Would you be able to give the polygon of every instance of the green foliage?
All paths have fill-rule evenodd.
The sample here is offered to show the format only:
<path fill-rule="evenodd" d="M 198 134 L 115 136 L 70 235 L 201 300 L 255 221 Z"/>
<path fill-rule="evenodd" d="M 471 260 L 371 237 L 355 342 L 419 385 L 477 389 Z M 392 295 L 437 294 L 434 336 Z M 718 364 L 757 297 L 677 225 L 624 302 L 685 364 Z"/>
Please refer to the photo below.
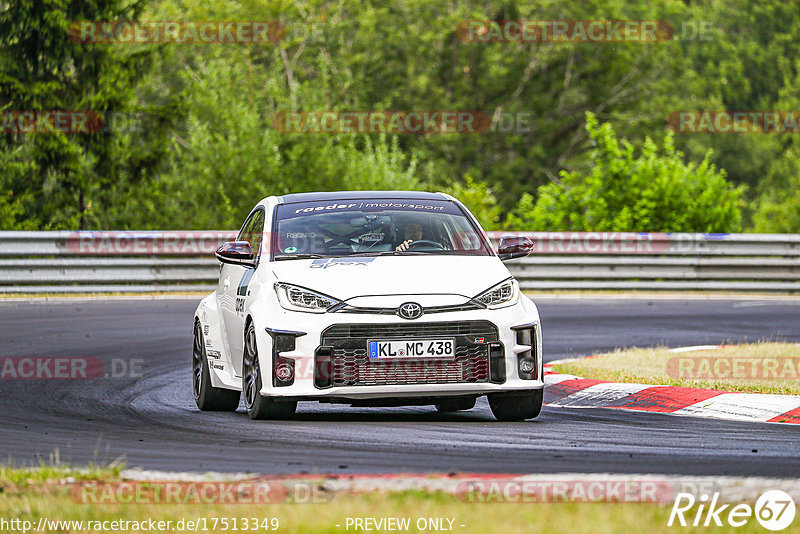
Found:
<path fill-rule="evenodd" d="M 86 111 L 101 114 L 151 110 L 135 101 L 136 80 L 146 71 L 149 50 L 132 50 L 101 44 L 85 44 L 70 39 L 69 24 L 81 20 L 130 20 L 140 17 L 141 4 L 124 0 L 38 0 L 34 2 L 12 1 L 0 10 L 0 110 L 33 112 L 64 111 Z M 156 127 L 135 136 L 97 133 L 7 133 L 0 137 L 0 151 L 4 165 L 9 167 L 14 195 L 18 200 L 15 217 L 38 222 L 41 228 L 69 228 L 94 226 L 98 221 L 98 207 L 118 200 L 107 196 L 119 183 L 135 182 L 157 165 L 163 140 L 157 134 L 164 129 Z M 15 224 L 4 222 L 4 228 Z M 170 117 L 172 109 L 163 115 Z"/>
<path fill-rule="evenodd" d="M 274 129 L 272 106 L 288 107 L 292 97 L 299 101 L 317 99 L 318 91 L 306 97 L 305 90 L 293 96 L 282 84 L 276 83 L 277 71 L 253 67 L 247 51 L 239 51 L 235 61 L 216 51 L 190 59 L 194 67 L 179 74 L 180 82 L 193 89 L 185 94 L 187 113 L 179 134 L 175 135 L 161 173 L 156 179 L 139 184 L 125 193 L 133 202 L 113 207 L 106 216 L 107 225 L 116 228 L 236 228 L 255 203 L 269 195 L 319 190 L 362 189 L 416 189 L 423 186 L 415 176 L 416 160 L 400 148 L 396 137 L 311 134 L 285 134 Z M 250 91 L 251 86 L 263 88 L 259 91 Z"/>
<path fill-rule="evenodd" d="M 611 0 L 603 2 L 411 0 L 387 3 L 374 0 L 221 0 L 213 2 L 186 0 L 16 0 L 0 5 L 0 110 L 85 110 L 147 113 L 146 130 L 110 135 L 0 135 L 0 228 L 233 228 L 260 197 L 294 191 L 353 189 L 418 189 L 447 191 L 466 203 L 487 228 L 617 228 L 701 231 L 744 228 L 765 231 L 800 231 L 798 212 L 800 136 L 681 134 L 667 137 L 660 148 L 649 139 L 663 139 L 666 114 L 674 110 L 713 109 L 741 110 L 800 109 L 800 9 L 785 0 L 722 0 L 718 2 Z M 272 126 L 275 113 L 291 110 L 478 110 L 493 118 L 488 131 L 470 134 L 397 136 L 281 133 Z M 68 39 L 68 24 L 81 20 L 279 20 L 287 30 L 280 43 L 127 45 L 81 44 Z M 463 20 L 668 20 L 676 29 L 676 39 L 656 43 L 462 42 L 456 29 Z M 594 139 L 584 120 L 588 111 L 602 123 Z M 703 25 L 710 29 L 689 39 L 682 32 Z"/>
<path fill-rule="evenodd" d="M 499 224 L 501 209 L 497 201 L 494 191 L 484 182 L 478 182 L 468 174 L 464 183 L 457 182 L 442 191 L 460 200 L 475 216 L 481 224 L 486 231 L 500 229 Z"/>
<path fill-rule="evenodd" d="M 712 6 L 699 3 L 686 11 L 691 21 L 707 20 L 711 29 L 704 38 L 679 41 L 682 67 L 675 80 L 675 97 L 671 103 L 671 109 L 752 110 L 796 110 L 788 96 L 798 96 L 798 74 L 800 70 L 800 41 L 797 37 L 797 29 L 800 24 L 800 12 L 796 3 L 773 0 L 726 0 Z M 713 161 L 727 171 L 729 180 L 735 183 L 748 185 L 749 194 L 756 195 L 763 180 L 777 170 L 782 180 L 788 178 L 772 164 L 780 158 L 785 148 L 786 136 L 752 134 L 742 135 L 688 134 L 678 136 L 679 147 L 692 159 L 699 160 L 710 148 L 714 152 Z"/>
<path fill-rule="evenodd" d="M 800 175 L 795 175 L 793 182 L 785 189 L 770 191 L 759 197 L 754 205 L 753 226 L 752 231 L 763 233 L 800 233 Z"/>
<path fill-rule="evenodd" d="M 767 172 L 757 185 L 757 195 L 751 206 L 752 220 L 752 231 L 767 233 L 800 233 L 800 156 L 800 140 L 796 134 L 769 135 L 778 148 L 769 162 Z M 800 72 L 791 83 L 787 83 L 780 93 L 776 108 L 786 110 L 800 110 Z M 800 59 L 794 62 L 800 65 Z"/>
<path fill-rule="evenodd" d="M 39 228 L 39 221 L 26 217 L 25 206 L 31 202 L 31 193 L 23 193 L 21 197 L 14 191 L 25 190 L 17 185 L 23 183 L 31 171 L 32 166 L 20 152 L 23 152 L 21 147 L 13 151 L 4 152 L 0 150 L 0 168 L 2 172 L 0 176 L 0 220 L 4 230 L 35 230 Z"/>
<path fill-rule="evenodd" d="M 667 134 L 661 148 L 647 137 L 640 154 L 636 155 L 634 147 L 626 140 L 619 141 L 609 123 L 600 125 L 593 114 L 587 113 L 587 132 L 596 145 L 589 155 L 595 165 L 589 173 L 562 171 L 560 184 L 553 183 L 540 187 L 535 206 L 530 195 L 522 198 L 519 208 L 520 215 L 509 219 L 509 225 L 523 230 L 630 231 L 692 232 L 734 232 L 740 229 L 739 209 L 741 190 L 730 186 L 725 179 L 725 174 L 710 163 L 710 152 L 699 165 L 684 163 L 682 154 L 675 150 L 672 134 Z"/>
<path fill-rule="evenodd" d="M 604 8 L 588 4 L 563 5 L 545 1 L 526 6 L 509 5 L 502 8 L 471 2 L 446 6 L 429 0 L 392 4 L 346 0 L 331 6 L 308 0 L 291 4 L 224 1 L 208 4 L 170 0 L 154 4 L 149 19 L 226 20 L 280 19 L 288 31 L 279 45 L 173 47 L 148 85 L 185 93 L 188 112 L 169 146 L 171 151 L 159 176 L 130 190 L 131 205 L 115 206 L 104 218 L 106 226 L 127 227 L 185 224 L 194 227 L 220 226 L 239 219 L 257 199 L 267 194 L 315 189 L 415 188 L 458 192 L 455 196 L 472 195 L 468 202 L 487 226 L 497 227 L 524 190 L 545 182 L 568 159 L 581 153 L 583 109 L 603 109 L 637 125 L 649 116 L 639 108 L 660 82 L 652 82 L 654 69 L 670 62 L 669 45 L 646 51 L 638 43 L 621 43 L 617 46 L 543 43 L 463 43 L 456 34 L 457 24 L 466 19 L 538 18 L 544 8 L 555 18 L 625 18 L 626 5 L 622 0 Z M 270 129 L 273 114 L 281 110 L 326 110 L 330 109 L 483 110 L 495 119 L 487 133 L 464 135 L 404 135 L 394 139 L 276 133 Z M 515 117 L 524 112 L 532 127 L 506 130 L 498 121 Z M 659 18 L 660 12 L 643 4 L 629 13 L 633 18 Z M 631 90 L 647 79 L 647 89 Z"/>

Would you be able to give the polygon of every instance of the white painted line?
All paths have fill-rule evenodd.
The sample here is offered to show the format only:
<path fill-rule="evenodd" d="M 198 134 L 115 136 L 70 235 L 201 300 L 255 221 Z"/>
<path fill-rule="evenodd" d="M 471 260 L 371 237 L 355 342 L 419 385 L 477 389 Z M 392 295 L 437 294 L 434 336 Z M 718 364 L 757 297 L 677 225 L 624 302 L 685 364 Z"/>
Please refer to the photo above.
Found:
<path fill-rule="evenodd" d="M 211 482 L 240 481 L 254 478 L 254 474 L 238 473 L 212 472 L 178 472 L 145 470 L 137 467 L 123 470 L 120 474 L 121 480 L 140 481 L 164 481 L 187 482 Z"/>
<path fill-rule="evenodd" d="M 650 385 L 619 383 L 604 383 L 597 384 L 571 394 L 550 405 L 550 406 L 569 407 L 599 407 L 610 403 L 636 393 L 644 389 L 654 387 Z"/>
<path fill-rule="evenodd" d="M 726 393 L 689 406 L 673 412 L 674 415 L 685 415 L 703 417 L 713 417 L 732 420 L 749 420 L 766 421 L 780 415 L 797 408 L 800 406 L 800 396 L 761 394 Z"/>
<path fill-rule="evenodd" d="M 679 353 L 696 351 L 711 350 L 717 350 L 723 347 L 720 345 L 699 345 L 697 346 L 679 347 L 677 348 L 669 349 L 669 353 Z"/>
<path fill-rule="evenodd" d="M 734 308 L 757 307 L 772 306 L 779 305 L 783 305 L 796 306 L 800 304 L 796 302 L 773 301 L 771 302 L 740 302 L 733 305 Z"/>

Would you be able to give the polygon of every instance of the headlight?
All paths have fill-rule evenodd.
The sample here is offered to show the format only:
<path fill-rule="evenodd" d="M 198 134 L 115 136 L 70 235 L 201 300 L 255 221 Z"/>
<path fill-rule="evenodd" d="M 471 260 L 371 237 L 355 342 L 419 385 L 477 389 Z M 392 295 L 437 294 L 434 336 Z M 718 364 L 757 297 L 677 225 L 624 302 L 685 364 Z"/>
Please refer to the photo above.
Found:
<path fill-rule="evenodd" d="M 473 299 L 485 305 L 491 309 L 500 308 L 513 305 L 517 303 L 519 299 L 519 286 L 517 281 L 513 278 L 509 278 L 481 293 Z"/>
<path fill-rule="evenodd" d="M 301 287 L 279 282 L 274 285 L 280 305 L 285 309 L 295 311 L 318 313 L 324 313 L 330 308 L 341 303 L 338 299 Z"/>

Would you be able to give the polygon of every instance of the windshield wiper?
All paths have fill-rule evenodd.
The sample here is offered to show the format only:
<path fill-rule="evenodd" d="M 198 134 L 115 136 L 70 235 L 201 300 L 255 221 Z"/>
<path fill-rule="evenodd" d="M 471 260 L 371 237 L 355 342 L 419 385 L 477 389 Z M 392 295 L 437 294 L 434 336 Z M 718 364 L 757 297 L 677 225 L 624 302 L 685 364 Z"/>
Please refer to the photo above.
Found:
<path fill-rule="evenodd" d="M 298 254 L 289 254 L 277 255 L 273 258 L 276 261 L 295 259 L 316 259 L 330 257 L 319 254 L 311 253 L 302 253 Z"/>
<path fill-rule="evenodd" d="M 277 261 L 299 259 L 341 258 L 343 257 L 376 256 L 411 255 L 426 255 L 435 254 L 441 251 L 429 251 L 415 250 L 397 251 L 393 250 L 391 251 L 385 251 L 359 252 L 347 254 L 328 255 L 312 253 L 284 254 L 274 256 L 274 260 Z"/>
<path fill-rule="evenodd" d="M 355 253 L 347 255 L 349 256 L 381 256 L 404 255 L 419 255 L 430 254 L 434 251 L 426 251 L 412 250 L 400 251 L 392 250 L 390 251 L 369 252 L 361 253 Z"/>

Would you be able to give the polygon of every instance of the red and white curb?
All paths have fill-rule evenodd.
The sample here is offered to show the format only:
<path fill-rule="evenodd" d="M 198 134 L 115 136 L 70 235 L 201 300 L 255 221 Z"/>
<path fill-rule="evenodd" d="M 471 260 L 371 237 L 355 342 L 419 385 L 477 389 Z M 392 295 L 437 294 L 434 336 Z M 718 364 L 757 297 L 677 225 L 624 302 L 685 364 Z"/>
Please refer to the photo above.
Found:
<path fill-rule="evenodd" d="M 662 413 L 683 416 L 703 417 L 732 420 L 778 423 L 800 424 L 800 396 L 788 395 L 740 393 L 697 388 L 612 382 L 589 379 L 551 372 L 552 365 L 568 360 L 561 360 L 545 364 L 545 403 L 551 407 L 580 408 L 607 408 Z M 720 348 L 723 346 L 698 346 L 672 349 L 673 353 Z"/>

